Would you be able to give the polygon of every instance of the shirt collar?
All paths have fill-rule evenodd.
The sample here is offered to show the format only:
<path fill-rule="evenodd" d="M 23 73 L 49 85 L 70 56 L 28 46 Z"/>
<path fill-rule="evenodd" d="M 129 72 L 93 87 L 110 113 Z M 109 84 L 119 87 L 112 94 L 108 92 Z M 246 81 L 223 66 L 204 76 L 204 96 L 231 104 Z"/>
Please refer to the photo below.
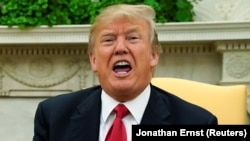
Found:
<path fill-rule="evenodd" d="M 146 107 L 149 99 L 150 93 L 150 85 L 148 85 L 142 92 L 142 93 L 137 96 L 137 97 L 130 101 L 123 103 L 129 110 L 131 114 L 135 119 L 138 124 L 139 124 L 141 120 Z M 102 99 L 102 105 L 101 114 L 102 118 L 104 121 L 105 122 L 115 106 L 120 103 L 121 102 L 119 102 L 115 100 L 111 97 L 103 90 L 102 91 L 101 97 Z M 139 105 L 141 106 L 138 106 Z"/>

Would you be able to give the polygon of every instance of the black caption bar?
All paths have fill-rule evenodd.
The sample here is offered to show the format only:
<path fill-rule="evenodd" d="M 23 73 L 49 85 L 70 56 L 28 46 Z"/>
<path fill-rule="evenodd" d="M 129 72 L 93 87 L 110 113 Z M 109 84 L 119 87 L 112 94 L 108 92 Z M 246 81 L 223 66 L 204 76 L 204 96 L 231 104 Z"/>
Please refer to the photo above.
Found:
<path fill-rule="evenodd" d="M 132 141 L 140 141 L 146 139 L 158 141 L 165 141 L 170 138 L 174 139 L 181 138 L 186 138 L 202 140 L 202 141 L 207 140 L 211 141 L 225 138 L 232 139 L 235 141 L 250 141 L 250 125 L 133 125 L 132 128 Z"/>

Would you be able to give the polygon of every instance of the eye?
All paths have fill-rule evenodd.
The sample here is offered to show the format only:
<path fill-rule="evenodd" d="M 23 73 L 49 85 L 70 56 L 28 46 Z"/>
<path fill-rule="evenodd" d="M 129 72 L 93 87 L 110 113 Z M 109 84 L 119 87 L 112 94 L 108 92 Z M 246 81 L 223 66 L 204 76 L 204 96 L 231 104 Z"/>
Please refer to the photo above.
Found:
<path fill-rule="evenodd" d="M 114 37 L 105 37 L 104 39 L 103 37 L 102 43 L 105 45 L 112 45 L 110 44 L 114 43 L 115 39 Z"/>
<path fill-rule="evenodd" d="M 138 42 L 140 38 L 139 39 L 139 35 L 138 35 L 132 34 L 134 35 L 130 35 L 127 37 L 127 41 L 128 40 L 133 43 L 134 43 Z"/>

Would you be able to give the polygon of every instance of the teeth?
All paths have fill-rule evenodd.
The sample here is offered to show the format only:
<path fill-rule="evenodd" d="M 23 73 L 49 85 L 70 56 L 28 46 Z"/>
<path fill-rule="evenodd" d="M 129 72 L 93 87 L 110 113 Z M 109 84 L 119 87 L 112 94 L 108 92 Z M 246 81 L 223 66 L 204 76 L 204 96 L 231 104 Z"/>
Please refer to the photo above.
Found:
<path fill-rule="evenodd" d="M 125 61 L 122 61 L 118 62 L 114 65 L 117 66 L 129 65 L 129 63 Z"/>

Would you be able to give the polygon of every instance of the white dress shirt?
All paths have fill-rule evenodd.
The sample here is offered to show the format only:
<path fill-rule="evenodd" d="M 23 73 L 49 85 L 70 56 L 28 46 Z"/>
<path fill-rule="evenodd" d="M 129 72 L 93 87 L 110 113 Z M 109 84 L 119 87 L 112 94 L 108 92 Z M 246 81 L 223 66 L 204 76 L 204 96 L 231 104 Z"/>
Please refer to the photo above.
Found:
<path fill-rule="evenodd" d="M 123 122 L 124 122 L 127 134 L 127 137 L 128 141 L 131 141 L 132 139 L 132 125 L 135 125 L 140 123 L 147 104 L 149 99 L 150 93 L 150 85 L 148 85 L 140 95 L 139 95 L 134 99 L 130 101 L 123 103 L 128 109 L 130 112 L 130 114 L 129 114 L 123 118 Z M 107 134 L 115 118 L 115 113 L 113 112 L 112 111 L 116 105 L 120 103 L 121 102 L 116 101 L 106 93 L 103 90 L 101 96 L 102 102 L 101 115 L 100 124 L 100 128 L 99 141 L 105 141 L 106 134 Z"/>

